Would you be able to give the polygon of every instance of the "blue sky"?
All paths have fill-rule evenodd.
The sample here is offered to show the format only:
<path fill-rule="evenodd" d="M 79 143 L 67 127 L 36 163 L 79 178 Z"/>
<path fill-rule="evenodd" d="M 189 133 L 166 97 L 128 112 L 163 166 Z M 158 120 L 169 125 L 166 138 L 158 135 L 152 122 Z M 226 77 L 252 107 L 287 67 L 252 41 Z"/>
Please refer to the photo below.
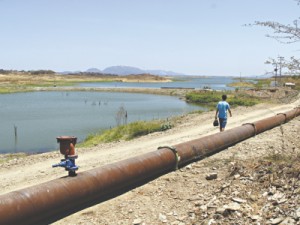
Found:
<path fill-rule="evenodd" d="M 288 45 L 279 43 L 275 40 L 264 36 L 272 31 L 262 27 L 246 27 L 242 25 L 260 21 L 275 21 L 290 24 L 300 16 L 300 8 L 294 0 L 0 0 L 0 45 L 1 49 L 0 60 L 0 68 L 5 69 L 28 70 L 49 69 L 57 71 L 76 70 L 83 71 L 92 67 L 102 69 L 111 66 L 122 65 L 138 67 L 142 69 L 154 69 L 169 70 L 191 75 L 230 75 L 237 76 L 260 75 L 272 70 L 270 66 L 263 63 L 270 57 L 283 56 L 287 58 L 299 55 L 298 44 Z"/>

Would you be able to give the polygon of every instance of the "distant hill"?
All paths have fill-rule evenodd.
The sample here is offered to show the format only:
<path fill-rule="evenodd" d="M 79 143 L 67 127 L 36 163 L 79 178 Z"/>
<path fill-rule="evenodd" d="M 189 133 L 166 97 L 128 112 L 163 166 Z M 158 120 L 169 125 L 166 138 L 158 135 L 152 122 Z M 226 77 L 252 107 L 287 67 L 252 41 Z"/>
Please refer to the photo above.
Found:
<path fill-rule="evenodd" d="M 91 68 L 87 70 L 84 72 L 91 73 L 104 73 L 102 71 L 96 68 Z"/>
<path fill-rule="evenodd" d="M 113 67 L 108 67 L 102 71 L 104 73 L 122 75 L 141 74 L 149 74 L 162 76 L 171 75 L 185 75 L 171 71 L 157 70 L 143 70 L 139 68 L 135 67 L 127 66 L 111 66 Z"/>
<path fill-rule="evenodd" d="M 123 76 L 128 75 L 147 74 L 149 74 L 161 76 L 168 76 L 166 75 L 175 76 L 184 75 L 186 74 L 177 73 L 172 71 L 158 70 L 143 70 L 139 68 L 135 67 L 127 66 L 110 66 L 112 67 L 108 67 L 103 70 L 101 70 L 97 68 L 90 68 L 85 71 L 69 71 L 59 72 L 62 74 L 75 74 L 83 72 L 85 73 L 89 73 L 108 74 L 119 75 Z"/>
<path fill-rule="evenodd" d="M 146 72 L 140 69 L 135 67 L 125 66 L 110 66 L 112 67 L 108 67 L 103 70 L 103 73 L 108 74 L 126 75 L 135 74 L 142 74 Z"/>
<path fill-rule="evenodd" d="M 63 75 L 68 74 L 79 74 L 82 72 L 80 71 L 64 71 L 62 72 L 57 72 L 60 74 L 65 74 Z"/>
<path fill-rule="evenodd" d="M 181 73 L 177 73 L 172 71 L 156 70 L 145 70 L 145 72 L 155 75 L 163 76 L 170 75 L 174 76 L 185 75 Z"/>

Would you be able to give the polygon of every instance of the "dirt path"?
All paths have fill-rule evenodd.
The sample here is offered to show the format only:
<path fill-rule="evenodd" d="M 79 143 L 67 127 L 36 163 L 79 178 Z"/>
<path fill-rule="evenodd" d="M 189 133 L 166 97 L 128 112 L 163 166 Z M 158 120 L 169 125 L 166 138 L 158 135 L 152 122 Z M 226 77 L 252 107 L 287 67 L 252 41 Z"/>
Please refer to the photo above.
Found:
<path fill-rule="evenodd" d="M 114 143 L 105 144 L 101 144 L 92 148 L 88 148 L 76 149 L 79 156 L 77 163 L 80 167 L 79 172 L 87 170 L 107 164 L 155 150 L 160 146 L 170 145 L 170 146 L 191 140 L 214 133 L 218 133 L 218 128 L 213 127 L 212 124 L 215 112 L 207 112 L 202 114 L 193 114 L 182 116 L 180 124 L 168 131 L 155 133 L 130 141 L 122 141 Z M 60 152 L 54 152 L 30 156 L 18 159 L 13 159 L 5 163 L 0 165 L 0 175 L 1 179 L 0 188 L 0 194 L 2 194 L 55 179 L 67 175 L 63 168 L 51 168 L 51 165 L 59 162 L 61 157 Z M 245 123 L 257 121 L 261 119 L 275 115 L 280 112 L 284 112 L 292 109 L 300 104 L 300 98 L 297 101 L 290 104 L 276 105 L 261 104 L 253 107 L 239 107 L 232 110 L 233 117 L 229 119 L 227 129 L 239 126 Z M 57 224 L 75 224 L 77 216 L 72 219 L 67 219 L 63 222 Z M 88 224 L 87 221 L 78 224 Z M 98 222 L 90 224 L 103 224 Z M 132 222 L 123 224 L 132 224 Z M 106 225 L 111 223 L 102 223 Z"/>
<path fill-rule="evenodd" d="M 77 163 L 80 167 L 79 172 L 91 169 L 105 164 L 114 162 L 148 152 L 156 150 L 158 146 L 174 145 L 201 137 L 210 134 L 218 132 L 218 128 L 213 127 L 212 123 L 214 116 L 214 112 L 208 112 L 198 115 L 194 114 L 183 116 L 181 124 L 172 129 L 165 132 L 154 133 L 131 141 L 122 141 L 115 143 L 105 144 L 101 144 L 92 148 L 78 149 L 78 153 L 79 157 Z M 66 172 L 61 168 L 51 168 L 51 165 L 59 162 L 61 156 L 59 152 L 46 153 L 18 159 L 13 159 L 1 166 L 0 171 L 1 182 L 0 189 L 1 194 L 57 178 L 65 175 Z M 299 105 L 299 100 L 291 104 L 281 105 L 268 105 L 264 104 L 251 107 L 240 107 L 233 110 L 233 117 L 229 119 L 227 129 L 242 125 L 243 123 L 252 122 L 271 116 L 276 115 L 276 113 L 287 111 Z"/>

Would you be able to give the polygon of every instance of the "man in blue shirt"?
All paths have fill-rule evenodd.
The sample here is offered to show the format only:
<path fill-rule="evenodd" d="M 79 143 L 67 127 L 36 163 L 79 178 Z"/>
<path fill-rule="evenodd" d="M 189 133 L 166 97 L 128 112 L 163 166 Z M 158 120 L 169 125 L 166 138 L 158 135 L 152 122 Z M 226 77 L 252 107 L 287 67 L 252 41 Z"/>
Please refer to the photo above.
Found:
<path fill-rule="evenodd" d="M 226 101 L 227 97 L 226 95 L 222 95 L 222 101 L 221 101 L 217 104 L 216 115 L 215 113 L 215 118 L 216 120 L 218 116 L 219 118 L 220 132 L 224 131 L 227 123 L 227 110 L 229 113 L 230 117 L 232 116 L 231 109 L 230 111 L 230 106 Z"/>

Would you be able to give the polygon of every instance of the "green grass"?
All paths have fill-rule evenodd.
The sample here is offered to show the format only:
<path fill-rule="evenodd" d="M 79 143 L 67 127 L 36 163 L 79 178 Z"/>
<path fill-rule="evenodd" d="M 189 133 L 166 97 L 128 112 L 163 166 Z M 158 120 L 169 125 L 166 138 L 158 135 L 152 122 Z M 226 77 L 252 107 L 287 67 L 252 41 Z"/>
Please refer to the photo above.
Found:
<path fill-rule="evenodd" d="M 232 87 L 241 88 L 253 88 L 255 87 L 255 83 L 254 82 L 244 81 L 242 82 L 236 82 L 228 84 L 228 86 Z"/>
<path fill-rule="evenodd" d="M 216 102 L 220 101 L 222 94 L 215 92 L 208 92 L 192 91 L 194 92 L 187 93 L 186 96 L 186 100 L 187 102 L 196 104 L 208 107 L 208 108 L 212 108 L 214 107 Z"/>
<path fill-rule="evenodd" d="M 227 101 L 232 107 L 241 106 L 252 106 L 261 102 L 262 101 L 257 98 L 253 97 L 246 94 L 230 92 L 217 92 L 213 91 L 213 92 L 193 91 L 195 92 L 191 92 L 186 95 L 187 102 L 201 105 L 207 107 L 212 110 L 215 109 L 217 103 L 222 99 L 222 95 L 225 94 L 227 95 Z"/>
<path fill-rule="evenodd" d="M 205 112 L 206 111 L 200 110 L 196 110 L 194 111 L 188 112 L 188 114 L 201 114 Z"/>
<path fill-rule="evenodd" d="M 228 98 L 228 102 L 232 107 L 241 106 L 252 106 L 262 102 L 260 99 L 255 97 L 244 94 L 237 94 L 239 95 L 230 96 L 232 97 Z"/>
<path fill-rule="evenodd" d="M 277 81 L 281 87 L 284 83 L 288 82 L 295 83 L 295 88 L 296 90 L 300 90 L 300 77 L 299 75 L 295 76 L 286 76 L 284 75 L 280 77 L 278 75 L 277 77 Z M 276 80 L 274 79 L 276 78 L 267 78 L 265 79 L 259 79 L 255 80 L 258 82 L 253 86 L 258 89 L 262 88 L 269 87 L 270 87 L 271 82 Z"/>
<path fill-rule="evenodd" d="M 21 87 L 15 86 L 17 87 L 1 87 L 0 85 L 0 94 L 8 94 L 15 93 L 24 92 L 28 92 L 32 91 L 32 88 L 27 88 Z"/>
<path fill-rule="evenodd" d="M 130 140 L 135 138 L 155 132 L 162 131 L 172 128 L 172 125 L 168 122 L 163 121 L 159 120 L 154 120 L 156 121 L 139 121 L 131 123 L 126 125 L 122 125 L 108 130 L 100 131 L 97 133 L 88 135 L 84 142 L 78 144 L 78 147 L 89 147 L 94 146 L 100 143 L 105 143 L 112 142 L 120 140 Z"/>
<path fill-rule="evenodd" d="M 255 84 L 255 88 L 259 89 L 267 87 L 270 87 L 271 82 L 275 79 L 271 78 L 268 78 L 266 79 L 257 79 L 257 83 Z"/>

